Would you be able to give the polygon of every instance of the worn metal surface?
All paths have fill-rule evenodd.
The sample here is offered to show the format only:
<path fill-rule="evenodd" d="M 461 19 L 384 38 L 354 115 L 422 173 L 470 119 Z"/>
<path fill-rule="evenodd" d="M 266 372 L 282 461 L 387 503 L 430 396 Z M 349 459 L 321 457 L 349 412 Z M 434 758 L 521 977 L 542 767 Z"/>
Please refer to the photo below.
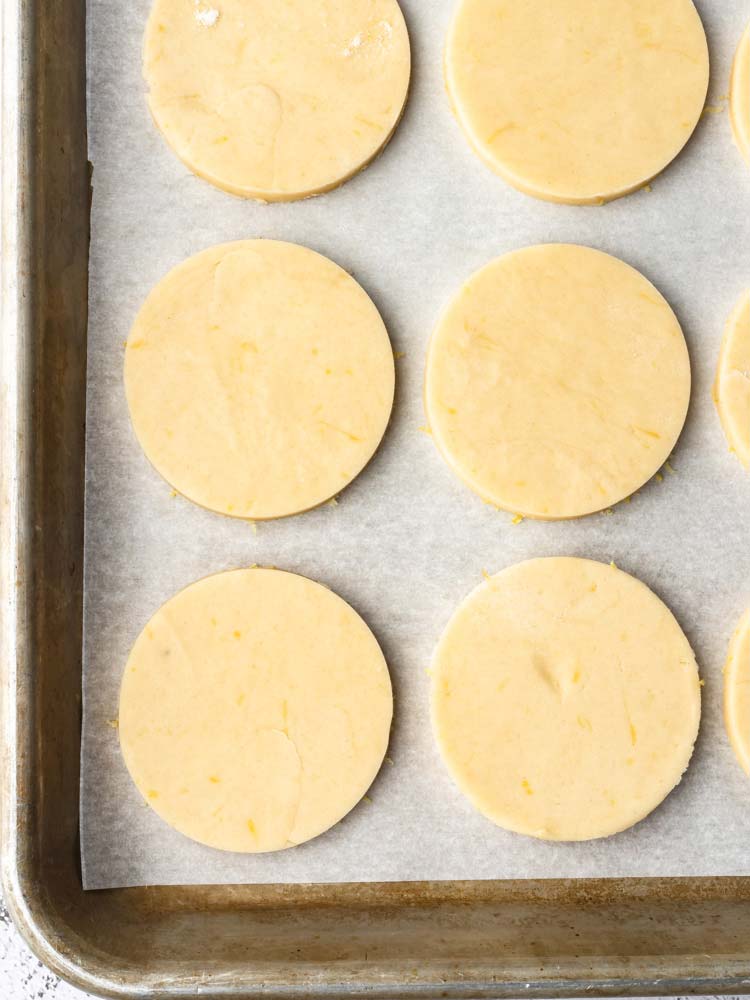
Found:
<path fill-rule="evenodd" d="M 3 1000 L 85 1000 L 91 994 L 85 994 L 61 980 L 42 965 L 28 950 L 17 933 L 8 913 L 0 903 L 0 982 L 4 987 Z"/>
<path fill-rule="evenodd" d="M 56 975 L 45 968 L 28 950 L 15 929 L 7 912 L 0 901 L 0 981 L 3 985 L 3 1000 L 84 1000 L 92 995 L 82 993 L 74 987 L 60 980 Z M 739 1000 L 739 998 L 729 998 L 729 1000 Z"/>
<path fill-rule="evenodd" d="M 2 709 L 2 875 L 7 905 L 28 943 L 45 963 L 83 989 L 119 997 L 342 997 L 480 997 L 750 993 L 750 880 L 456 883 L 347 886 L 251 886 L 148 888 L 82 893 L 78 850 L 84 405 L 89 182 L 85 143 L 84 0 L 3 0 L 2 218 L 3 224 L 0 451 L 2 473 L 0 554 Z"/>

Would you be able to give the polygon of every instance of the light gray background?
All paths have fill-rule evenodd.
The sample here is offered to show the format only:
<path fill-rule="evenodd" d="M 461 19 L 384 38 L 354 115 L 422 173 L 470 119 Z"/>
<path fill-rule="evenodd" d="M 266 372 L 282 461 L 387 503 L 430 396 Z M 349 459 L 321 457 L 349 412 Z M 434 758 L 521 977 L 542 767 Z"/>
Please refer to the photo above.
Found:
<path fill-rule="evenodd" d="M 750 173 L 732 142 L 727 114 L 706 115 L 684 153 L 646 190 L 600 208 L 551 205 L 518 194 L 474 157 L 450 112 L 442 81 L 440 53 L 454 0 L 403 0 L 414 56 L 413 88 L 404 119 L 381 159 L 337 191 L 299 204 L 264 206 L 232 198 L 191 175 L 173 155 L 149 119 L 140 72 L 140 46 L 149 0 L 89 0 L 90 142 L 94 168 L 89 352 L 86 643 L 82 847 L 85 884 L 91 888 L 135 883 L 311 881 L 629 875 L 750 874 L 750 785 L 732 756 L 721 718 L 721 671 L 730 635 L 750 599 L 750 483 L 724 442 L 710 392 L 724 321 L 750 280 Z M 123 766 L 115 729 L 119 683 L 130 646 L 153 612 L 180 588 L 211 572 L 251 563 L 272 564 L 320 579 L 352 603 L 379 636 L 391 668 L 397 704 L 391 758 L 366 801 L 328 834 L 292 851 L 262 856 L 226 855 L 183 839 L 144 805 Z M 428 720 L 428 666 L 435 642 L 455 607 L 482 576 L 530 556 L 577 553 L 617 564 L 647 582 L 673 609 L 695 649 L 705 678 L 703 723 L 694 761 L 678 790 L 647 820 L 616 838 L 588 844 L 549 844 L 507 834 L 481 817 L 450 782 L 436 751 Z M 400 359 L 394 420 L 374 461 L 332 507 L 257 527 L 213 514 L 176 497 L 144 457 L 130 427 L 122 384 L 123 341 L 147 291 L 170 267 L 212 243 L 256 235 L 303 242 L 338 261 L 361 281 L 382 311 Z M 420 427 L 423 362 L 428 336 L 443 306 L 467 276 L 494 256 L 520 246 L 547 241 L 583 242 L 610 252 L 640 268 L 670 300 L 684 326 L 694 369 L 694 392 L 689 419 L 672 463 L 677 473 L 650 483 L 626 506 L 572 523 L 521 523 L 485 505 L 454 477 Z M 746 0 L 698 0 L 713 56 L 709 105 L 727 91 L 731 60 L 750 12 Z"/>

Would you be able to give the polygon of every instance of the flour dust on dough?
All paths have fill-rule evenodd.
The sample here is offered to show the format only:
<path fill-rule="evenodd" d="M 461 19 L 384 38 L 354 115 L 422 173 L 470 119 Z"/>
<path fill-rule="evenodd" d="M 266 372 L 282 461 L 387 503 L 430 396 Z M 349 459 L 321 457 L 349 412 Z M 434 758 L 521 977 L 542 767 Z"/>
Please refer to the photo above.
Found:
<path fill-rule="evenodd" d="M 594 249 L 572 245 L 549 244 L 522 249 L 498 258 L 470 277 L 445 311 L 433 335 L 428 354 L 425 388 L 425 406 L 435 444 L 455 473 L 488 503 L 524 516 L 542 519 L 574 518 L 607 508 L 637 491 L 667 460 L 682 429 L 689 403 L 691 379 L 688 352 L 679 323 L 666 300 L 646 278 L 624 262 Z"/>
<path fill-rule="evenodd" d="M 602 203 L 644 186 L 677 156 L 696 127 L 705 103 L 709 77 L 709 54 L 703 26 L 692 0 L 554 0 L 459 0 L 448 35 L 445 59 L 446 83 L 456 116 L 476 153 L 498 174 L 521 191 L 541 199 L 575 204 Z"/>
<path fill-rule="evenodd" d="M 184 835 L 217 849 L 249 853 L 273 851 L 300 844 L 328 830 L 355 806 L 375 778 L 386 752 L 392 713 L 392 696 L 388 669 L 376 639 L 361 618 L 347 603 L 323 586 L 301 576 L 272 569 L 255 568 L 215 574 L 192 584 L 169 600 L 149 621 L 132 649 L 122 680 L 118 730 L 125 763 L 140 793 L 161 818 Z"/>
<path fill-rule="evenodd" d="M 464 600 L 451 619 L 438 645 L 432 669 L 432 720 L 440 751 L 456 784 L 480 812 L 504 829 L 547 840 L 578 841 L 610 836 L 634 825 L 655 809 L 682 779 L 692 754 L 700 718 L 700 685 L 696 662 L 688 641 L 668 608 L 643 583 L 612 566 L 577 558 L 541 558 L 515 565 L 486 580 Z"/>
<path fill-rule="evenodd" d="M 150 293 L 136 318 L 125 348 L 125 384 L 131 419 L 139 441 L 152 464 L 177 491 L 201 506 L 231 516 L 250 519 L 274 518 L 305 511 L 331 498 L 355 478 L 375 452 L 388 424 L 394 395 L 394 357 L 389 337 L 375 305 L 357 282 L 334 262 L 302 246 L 266 240 L 250 240 L 216 246 L 193 256 L 169 272 Z"/>
<path fill-rule="evenodd" d="M 410 48 L 406 24 L 396 0 L 154 0 L 145 35 L 143 59 L 149 106 L 155 122 L 176 154 L 193 172 L 232 194 L 264 201 L 288 201 L 319 194 L 337 186 L 366 166 L 386 146 L 398 123 L 406 101 L 410 75 Z"/>

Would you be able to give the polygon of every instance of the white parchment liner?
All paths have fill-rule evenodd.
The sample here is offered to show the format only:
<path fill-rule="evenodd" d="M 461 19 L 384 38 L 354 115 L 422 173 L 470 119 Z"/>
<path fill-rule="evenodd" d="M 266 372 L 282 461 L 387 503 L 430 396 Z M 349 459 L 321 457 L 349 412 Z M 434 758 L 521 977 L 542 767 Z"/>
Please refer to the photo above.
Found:
<path fill-rule="evenodd" d="M 234 199 L 192 176 L 172 154 L 152 123 L 145 102 L 139 53 L 149 0 L 88 0 L 89 136 L 93 175 L 88 394 L 82 862 L 86 888 L 156 883 L 285 882 L 750 874 L 750 783 L 733 759 L 721 720 L 721 671 L 729 637 L 750 599 L 750 480 L 727 450 L 709 394 L 724 321 L 750 279 L 750 171 L 733 145 L 727 113 L 707 114 L 682 156 L 646 190 L 603 207 L 565 207 L 539 202 L 516 192 L 489 171 L 470 150 L 449 109 L 442 81 L 442 46 L 453 0 L 401 0 L 411 34 L 414 68 L 410 105 L 384 156 L 338 191 L 303 203 L 266 206 Z M 181 587 L 211 572 L 254 563 L 272 564 L 319 579 L 347 599 L 367 620 L 384 647 L 394 682 L 396 711 L 390 758 L 366 800 L 330 833 L 293 850 L 261 857 L 226 854 L 197 845 L 170 829 L 142 801 L 124 768 L 115 728 L 120 677 L 131 645 L 151 614 Z M 649 819 L 617 838 L 586 844 L 549 844 L 506 833 L 481 817 L 454 787 L 439 759 L 429 727 L 427 667 L 437 638 L 458 602 L 482 577 L 520 559 L 549 554 L 575 554 L 615 562 L 650 585 L 673 609 L 695 648 L 706 681 L 701 737 L 683 783 Z M 325 253 L 354 274 L 380 307 L 400 359 L 393 422 L 375 459 L 335 506 L 253 528 L 203 510 L 171 493 L 144 457 L 130 427 L 122 381 L 123 343 L 142 300 L 154 283 L 182 259 L 216 242 L 261 236 L 298 242 Z M 495 255 L 545 240 L 579 242 L 616 254 L 643 271 L 669 299 L 684 326 L 693 364 L 694 392 L 688 423 L 663 482 L 654 481 L 613 513 L 570 523 L 521 523 L 483 504 L 453 476 L 424 432 L 421 387 L 427 339 L 442 308 L 465 278 Z M 732 54 L 750 13 L 743 0 L 700 0 L 713 61 L 710 106 L 726 93 Z"/>

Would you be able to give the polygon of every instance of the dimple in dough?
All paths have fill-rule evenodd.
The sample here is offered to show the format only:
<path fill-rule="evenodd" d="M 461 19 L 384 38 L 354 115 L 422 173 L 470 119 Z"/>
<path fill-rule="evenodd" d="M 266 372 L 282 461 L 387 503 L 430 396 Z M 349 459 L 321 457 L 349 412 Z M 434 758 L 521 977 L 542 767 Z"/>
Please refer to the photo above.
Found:
<path fill-rule="evenodd" d="M 119 735 L 125 763 L 140 793 L 163 820 L 185 835 L 210 847 L 239 852 L 267 852 L 293 846 L 320 835 L 347 814 L 367 791 L 381 765 L 387 746 L 392 713 L 392 696 L 388 669 L 375 637 L 355 611 L 327 588 L 297 575 L 271 569 L 255 568 L 216 574 L 191 585 L 172 598 L 153 616 L 133 646 L 123 677 L 119 713 Z"/>
<path fill-rule="evenodd" d="M 700 687 L 697 667 L 690 645 L 668 608 L 641 582 L 614 567 L 577 558 L 545 558 L 518 564 L 488 579 L 461 603 L 439 642 L 432 673 L 432 719 L 441 754 L 459 788 L 480 812 L 504 829 L 548 840 L 575 841 L 606 837 L 632 826 L 653 811 L 679 782 L 690 760 L 700 721 Z"/>
<path fill-rule="evenodd" d="M 387 144 L 397 125 L 406 102 L 410 73 L 410 46 L 404 18 L 395 0 L 155 0 L 146 28 L 143 59 L 149 106 L 154 120 L 175 152 L 193 172 L 232 194 L 267 201 L 287 201 L 319 194 L 341 184 L 369 163 Z"/>
<path fill-rule="evenodd" d="M 709 79 L 709 55 L 704 30 L 692 0 L 555 0 L 460 0 L 447 39 L 445 66 L 447 88 L 457 117 L 474 150 L 498 174 L 521 191 L 541 199 L 576 204 L 604 202 L 631 192 L 647 183 L 676 157 L 691 135 L 703 110 Z"/>
<path fill-rule="evenodd" d="M 729 446 L 746 468 L 750 468 L 750 290 L 741 299 L 732 313 L 726 325 L 714 387 L 714 399 Z"/>
<path fill-rule="evenodd" d="M 724 671 L 724 716 L 727 733 L 736 756 L 744 771 L 750 776 L 750 610 L 743 618 L 732 638 Z"/>
<path fill-rule="evenodd" d="M 441 453 L 456 474 L 487 502 L 523 516 L 545 519 L 572 518 L 604 509 L 633 493 L 665 464 L 684 424 L 690 393 L 690 365 L 685 341 L 674 313 L 655 287 L 629 265 L 604 253 L 580 246 L 552 244 L 521 249 L 494 260 L 467 280 L 440 320 L 429 347 L 424 402 L 432 434 Z"/>
<path fill-rule="evenodd" d="M 734 60 L 731 79 L 730 102 L 730 115 L 735 141 L 746 160 L 750 165 L 750 25 L 748 25 L 739 46 Z"/>
<path fill-rule="evenodd" d="M 125 348 L 125 386 L 134 430 L 148 458 L 171 485 L 194 502 L 215 511 L 249 519 L 275 518 L 307 510 L 334 496 L 357 475 L 375 452 L 389 420 L 394 394 L 394 359 L 389 337 L 377 309 L 359 284 L 337 265 L 309 249 L 287 243 L 253 240 L 219 245 L 188 259 L 169 273 L 149 294 L 135 321 Z"/>

